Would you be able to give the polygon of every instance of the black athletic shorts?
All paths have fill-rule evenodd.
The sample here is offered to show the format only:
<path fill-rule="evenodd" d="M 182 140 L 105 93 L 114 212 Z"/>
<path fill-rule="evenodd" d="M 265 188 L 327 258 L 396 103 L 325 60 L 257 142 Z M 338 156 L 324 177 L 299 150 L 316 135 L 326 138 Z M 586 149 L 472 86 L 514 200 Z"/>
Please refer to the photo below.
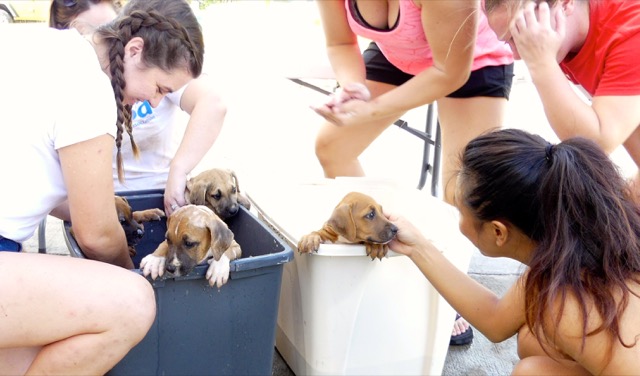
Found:
<path fill-rule="evenodd" d="M 471 72 L 470 76 L 467 82 L 461 87 L 447 96 L 453 98 L 466 98 L 480 96 L 509 98 L 513 77 L 513 63 L 508 65 L 492 66 L 487 66 Z M 363 56 L 366 67 L 366 77 L 368 80 L 385 83 L 397 86 L 401 85 L 413 77 L 413 75 L 403 72 L 388 61 L 374 42 L 371 42 L 367 49 L 363 52 Z"/>

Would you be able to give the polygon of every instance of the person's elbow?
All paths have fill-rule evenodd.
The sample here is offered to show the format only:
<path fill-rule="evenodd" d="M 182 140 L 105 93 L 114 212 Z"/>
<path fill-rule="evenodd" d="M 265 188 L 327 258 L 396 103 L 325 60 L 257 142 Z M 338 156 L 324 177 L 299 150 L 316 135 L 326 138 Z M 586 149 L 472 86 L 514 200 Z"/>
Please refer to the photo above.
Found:
<path fill-rule="evenodd" d="M 500 343 L 512 337 L 513 333 L 512 334 L 496 333 L 484 333 L 483 331 L 483 335 L 491 342 L 495 344 Z"/>
<path fill-rule="evenodd" d="M 208 123 L 213 124 L 219 124 L 225 119 L 228 110 L 228 106 L 221 96 L 214 90 L 210 89 L 201 93 L 201 94 L 195 103 L 193 109 L 189 112 L 190 116 L 194 116 L 196 114 L 201 117 L 205 117 L 209 120 Z"/>
<path fill-rule="evenodd" d="M 603 151 L 608 155 L 612 154 L 620 145 L 621 147 L 621 143 L 610 140 L 603 139 L 596 142 L 598 144 L 599 144 Z"/>
<path fill-rule="evenodd" d="M 75 239 L 86 258 L 110 263 L 114 263 L 119 258 L 119 254 L 126 242 L 122 228 L 121 227 L 115 230 L 103 229 L 98 228 L 94 229 L 83 229 L 80 231 L 74 231 L 74 235 Z"/>
<path fill-rule="evenodd" d="M 635 150 L 640 150 L 640 142 L 637 137 L 633 137 L 626 135 L 623 130 L 619 130 L 614 127 L 599 124 L 600 132 L 594 140 L 606 154 L 610 154 L 623 145 L 627 146 L 628 149 Z M 623 138 L 628 137 L 626 140 Z"/>
<path fill-rule="evenodd" d="M 452 90 L 450 91 L 453 92 L 459 89 L 466 84 L 470 77 L 470 73 L 467 69 L 467 71 L 465 71 L 460 74 L 454 76 L 451 80 L 452 81 L 451 86 Z"/>
<path fill-rule="evenodd" d="M 450 66 L 442 68 L 437 68 L 440 72 L 442 78 L 443 84 L 447 88 L 447 93 L 451 93 L 459 89 L 466 84 L 470 77 L 471 73 L 471 65 L 463 64 L 457 64 L 454 66 Z"/>
<path fill-rule="evenodd" d="M 221 123 L 225 118 L 227 114 L 228 108 L 226 103 L 223 99 L 216 95 L 212 94 L 208 103 L 212 108 L 216 118 L 220 119 Z"/>
<path fill-rule="evenodd" d="M 518 333 L 518 329 L 514 329 L 513 327 L 507 327 L 498 322 L 491 321 L 491 322 L 478 323 L 478 326 L 473 326 L 476 328 L 490 341 L 493 343 L 500 343 L 511 338 Z"/>

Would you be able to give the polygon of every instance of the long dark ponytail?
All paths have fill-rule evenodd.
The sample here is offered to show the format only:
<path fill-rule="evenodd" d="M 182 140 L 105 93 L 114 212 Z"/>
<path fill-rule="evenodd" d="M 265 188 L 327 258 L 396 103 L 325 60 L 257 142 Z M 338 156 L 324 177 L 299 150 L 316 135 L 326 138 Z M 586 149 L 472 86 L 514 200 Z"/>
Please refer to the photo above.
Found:
<path fill-rule="evenodd" d="M 626 284 L 630 281 L 640 282 L 640 211 L 632 199 L 626 182 L 608 156 L 592 141 L 582 138 L 574 138 L 552 145 L 539 136 L 515 129 L 506 129 L 485 134 L 471 141 L 464 150 L 461 173 L 463 196 L 461 201 L 481 220 L 505 220 L 516 226 L 538 244 L 531 256 L 525 282 L 526 323 L 538 338 L 543 338 L 546 323 L 554 322 L 557 326 L 561 318 L 565 299 L 570 293 L 577 300 L 582 312 L 583 347 L 587 336 L 604 331 L 627 347 L 633 346 L 622 341 L 619 325 L 621 314 L 628 305 L 630 291 Z M 593 307 L 602 319 L 602 325 L 587 333 L 588 307 Z M 554 302 L 561 302 L 557 316 L 551 322 L 544 319 Z M 621 292 L 621 298 L 616 298 L 612 291 Z"/>

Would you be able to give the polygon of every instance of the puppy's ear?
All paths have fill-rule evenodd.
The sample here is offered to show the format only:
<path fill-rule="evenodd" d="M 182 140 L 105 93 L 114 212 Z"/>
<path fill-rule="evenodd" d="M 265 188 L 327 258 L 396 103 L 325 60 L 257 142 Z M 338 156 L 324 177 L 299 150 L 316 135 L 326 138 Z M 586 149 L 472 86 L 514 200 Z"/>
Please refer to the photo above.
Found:
<path fill-rule="evenodd" d="M 352 208 L 350 204 L 344 204 L 344 203 L 337 206 L 334 210 L 328 222 L 328 223 L 338 234 L 342 236 L 349 241 L 356 242 L 356 225 L 352 215 Z"/>
<path fill-rule="evenodd" d="M 244 207 L 249 210 L 251 208 L 251 204 L 248 198 L 242 194 L 240 190 L 239 183 L 236 173 L 232 170 L 228 170 L 231 175 L 237 191 L 237 197 L 238 203 Z"/>
<path fill-rule="evenodd" d="M 236 174 L 235 171 L 231 170 L 228 170 L 228 172 L 231 176 L 234 183 L 236 187 L 237 192 L 239 193 L 240 191 L 239 182 Z"/>
<path fill-rule="evenodd" d="M 189 192 L 188 195 L 188 199 L 189 203 L 197 205 L 206 205 L 206 197 L 207 191 L 210 185 L 206 181 L 199 179 L 198 180 L 190 179 L 187 184 L 187 188 Z"/>
<path fill-rule="evenodd" d="M 233 233 L 224 222 L 216 218 L 212 218 L 207 225 L 210 231 L 211 237 L 211 242 L 210 247 L 213 254 L 213 258 L 218 262 L 224 253 L 231 245 L 234 239 L 234 235 Z"/>
<path fill-rule="evenodd" d="M 238 203 L 244 207 L 248 210 L 251 209 L 251 203 L 247 197 L 240 193 L 239 192 L 237 196 L 238 202 Z"/>

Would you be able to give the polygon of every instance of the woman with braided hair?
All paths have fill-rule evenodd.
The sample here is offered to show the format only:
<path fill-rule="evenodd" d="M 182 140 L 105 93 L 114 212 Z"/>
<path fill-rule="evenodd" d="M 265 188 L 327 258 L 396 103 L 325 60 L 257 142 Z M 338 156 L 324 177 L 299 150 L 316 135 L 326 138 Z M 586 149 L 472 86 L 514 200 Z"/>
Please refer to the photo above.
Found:
<path fill-rule="evenodd" d="M 221 131 L 226 114 L 226 107 L 218 92 L 214 80 L 205 73 L 192 80 L 184 87 L 165 96 L 157 104 L 147 101 L 135 103 L 132 107 L 132 127 L 136 141 L 140 149 L 140 157 L 136 158 L 128 138 L 123 138 L 121 150 L 125 173 L 125 182 L 118 180 L 117 163 L 114 159 L 114 187 L 117 192 L 150 189 L 164 189 L 165 214 L 169 215 L 176 209 L 185 204 L 185 189 L 188 176 L 213 145 Z M 53 0 L 51 4 L 49 26 L 61 29 L 75 28 L 82 34 L 90 34 L 99 26 L 113 20 L 120 8 L 120 0 Z M 131 2 L 125 11 L 130 12 L 133 7 L 147 6 L 147 3 Z"/>
<path fill-rule="evenodd" d="M 516 129 L 506 129 L 482 135 L 472 140 L 464 149 L 454 199 L 460 213 L 460 231 L 487 257 L 510 257 L 528 266 L 515 284 L 500 298 L 452 265 L 430 241 L 405 219 L 387 214 L 399 229 L 397 237 L 389 246 L 395 251 L 409 256 L 426 277 L 448 302 L 491 341 L 500 342 L 517 334 L 519 360 L 511 374 L 544 375 L 588 375 L 595 374 L 626 375 L 637 374 L 640 366 L 640 210 L 634 202 L 631 190 L 611 160 L 595 142 L 581 137 L 569 138 L 554 146 L 538 136 Z"/>
<path fill-rule="evenodd" d="M 8 52 L 0 60 L 0 71 L 7 72 L 0 86 L 0 128 L 4 133 L 0 138 L 0 158 L 4 180 L 0 202 L 0 374 L 105 374 L 145 336 L 155 318 L 155 300 L 152 287 L 142 276 L 120 267 L 132 268 L 124 234 L 117 217 L 113 199 L 112 162 L 114 146 L 119 146 L 130 118 L 128 106 L 140 100 L 157 101 L 166 94 L 177 90 L 201 73 L 203 56 L 202 34 L 192 10 L 184 0 L 139 1 L 150 6 L 121 13 L 116 19 L 85 38 L 74 30 L 24 27 L 17 33 L 9 26 L 0 28 L 0 39 Z M 32 236 L 42 218 L 67 199 L 69 209 L 56 214 L 72 221 L 76 238 L 84 251 L 98 261 L 20 251 L 22 242 Z"/>

